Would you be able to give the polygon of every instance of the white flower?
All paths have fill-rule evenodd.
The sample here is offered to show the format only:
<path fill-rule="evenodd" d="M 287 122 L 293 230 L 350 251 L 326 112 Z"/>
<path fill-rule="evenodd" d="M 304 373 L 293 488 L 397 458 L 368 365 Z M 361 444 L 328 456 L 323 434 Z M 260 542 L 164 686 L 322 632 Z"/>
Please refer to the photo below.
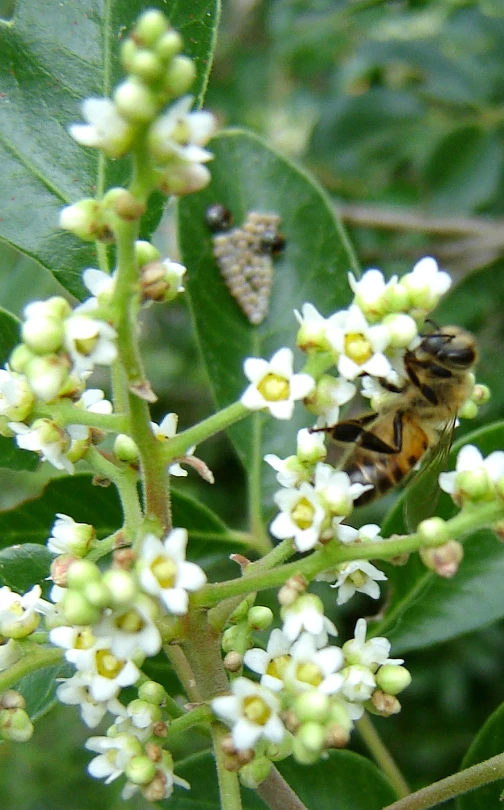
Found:
<path fill-rule="evenodd" d="M 91 649 L 94 645 L 96 640 L 93 635 L 89 627 L 71 627 L 61 625 L 50 630 L 49 637 L 51 643 L 66 650 L 84 650 Z M 66 589 L 60 588 L 64 595 Z"/>
<path fill-rule="evenodd" d="M 346 472 L 335 470 L 331 465 L 320 463 L 316 467 L 315 472 L 314 489 L 319 499 L 330 513 L 335 516 L 333 526 L 337 525 L 338 521 L 349 515 L 353 509 L 353 503 L 365 492 L 372 489 L 372 485 L 364 485 L 357 482 L 353 483 Z"/>
<path fill-rule="evenodd" d="M 70 441 L 69 435 L 48 419 L 37 419 L 30 427 L 22 423 L 12 422 L 7 423 L 9 427 L 16 435 L 16 442 L 21 449 L 31 450 L 40 454 L 42 461 L 47 460 L 57 469 L 64 470 L 69 474 L 73 474 L 73 465 L 64 454 L 69 449 Z"/>
<path fill-rule="evenodd" d="M 427 256 L 416 263 L 412 271 L 401 278 L 399 284 L 407 290 L 412 306 L 416 309 L 427 312 L 435 308 L 441 298 L 450 288 L 452 281 L 449 274 L 439 270 L 436 260 L 432 257 Z"/>
<path fill-rule="evenodd" d="M 315 546 L 321 535 L 323 524 L 326 517 L 326 511 L 322 505 L 314 489 L 310 484 L 303 482 L 298 489 L 284 489 L 277 492 L 274 497 L 275 503 L 281 510 L 270 525 L 270 531 L 273 536 L 279 539 L 293 538 L 294 544 L 297 550 L 303 552 L 310 550 Z"/>
<path fill-rule="evenodd" d="M 102 303 L 105 304 L 110 302 L 115 286 L 115 274 L 112 275 L 103 271 L 93 268 L 86 268 L 82 275 L 84 284 L 91 293 L 96 304 L 93 304 L 93 308 Z"/>
<path fill-rule="evenodd" d="M 460 494 L 458 490 L 460 483 L 461 475 L 470 473 L 481 481 L 486 481 L 488 487 L 497 483 L 504 475 L 504 451 L 494 451 L 485 459 L 475 445 L 465 445 L 458 454 L 455 471 L 439 474 L 439 484 L 441 488 L 456 500 Z"/>
<path fill-rule="evenodd" d="M 345 404 L 353 398 L 357 390 L 354 384 L 343 378 L 337 378 L 325 373 L 317 382 L 315 395 L 310 398 L 309 403 L 310 410 L 318 416 L 316 425 L 319 427 L 334 426 L 339 420 L 340 410 L 340 406 Z"/>
<path fill-rule="evenodd" d="M 377 582 L 386 580 L 387 578 L 385 574 L 369 562 L 365 560 L 358 560 L 345 563 L 338 567 L 339 572 L 337 580 L 331 587 L 338 588 L 337 605 L 345 604 L 356 592 L 364 593 L 374 599 L 378 599 L 380 595 L 380 590 Z"/>
<path fill-rule="evenodd" d="M 384 352 L 390 342 L 390 335 L 388 329 L 381 324 L 369 325 L 361 309 L 353 303 L 348 310 L 335 313 L 329 320 L 327 335 L 331 345 L 338 355 L 337 367 L 340 375 L 350 381 L 363 374 L 380 377 L 387 377 L 391 369 L 390 363 Z"/>
<path fill-rule="evenodd" d="M 41 594 L 41 589 L 39 585 L 34 585 L 32 589 L 23 595 L 19 595 L 6 586 L 0 587 L 0 635 L 14 639 L 26 637 L 38 627 L 39 619 L 36 613 Z"/>
<path fill-rule="evenodd" d="M 81 718 L 87 727 L 94 728 L 99 724 L 108 711 L 116 716 L 124 714 L 126 710 L 117 698 L 113 697 L 106 701 L 101 701 L 94 699 L 89 690 L 91 676 L 84 673 L 77 673 L 69 679 L 61 679 L 56 691 L 56 695 L 59 701 L 64 704 L 80 706 Z"/>
<path fill-rule="evenodd" d="M 163 419 L 159 425 L 155 422 L 151 422 L 152 429 L 159 441 L 164 442 L 174 437 L 176 434 L 179 416 L 175 413 L 168 413 Z M 178 462 L 169 465 L 168 470 L 170 474 L 179 477 L 186 477 L 188 473 Z M 195 449 L 195 444 L 185 451 L 185 456 L 193 456 Z"/>
<path fill-rule="evenodd" d="M 297 639 L 301 632 L 305 631 L 315 636 L 318 647 L 323 647 L 327 642 L 328 634 L 336 636 L 337 632 L 336 627 L 324 614 L 323 604 L 319 597 L 310 593 L 305 593 L 298 598 L 291 607 L 282 608 L 283 634 L 291 641 Z"/>
<path fill-rule="evenodd" d="M 362 703 L 368 700 L 376 689 L 376 682 L 373 674 L 370 669 L 365 666 L 356 665 L 352 665 L 342 670 L 343 682 L 341 690 L 343 696 L 349 701 L 353 703 Z"/>
<path fill-rule="evenodd" d="M 135 684 L 140 676 L 140 672 L 133 660 L 126 660 L 120 659 L 113 654 L 107 639 L 98 639 L 90 649 L 80 650 L 75 648 L 67 650 L 65 657 L 70 662 L 74 664 L 79 671 L 86 674 L 89 678 L 89 690 L 93 699 L 99 701 L 106 701 L 118 695 L 120 689 Z"/>
<path fill-rule="evenodd" d="M 189 95 L 181 98 L 172 105 L 166 114 L 158 118 L 151 126 L 148 137 L 150 146 L 156 159 L 162 163 L 175 159 L 188 163 L 205 163 L 213 158 L 213 154 L 201 147 L 211 138 L 216 129 L 216 119 L 210 112 L 204 111 L 189 112 L 193 104 L 193 97 Z"/>
<path fill-rule="evenodd" d="M 169 612 L 178 615 L 186 614 L 188 607 L 188 591 L 196 591 L 203 587 L 206 581 L 206 576 L 202 569 L 196 564 L 185 560 L 186 547 L 188 540 L 187 530 L 180 528 L 175 528 L 162 541 L 153 534 L 146 535 L 143 542 L 139 560 L 139 581 L 143 590 L 153 596 L 160 598 Z"/>
<path fill-rule="evenodd" d="M 341 543 L 361 543 L 378 542 L 384 539 L 379 535 L 380 527 L 376 524 L 366 524 L 360 527 L 358 530 L 350 526 L 342 524 L 338 524 L 335 529 L 335 536 Z"/>
<path fill-rule="evenodd" d="M 157 654 L 160 650 L 162 645 L 161 635 L 150 615 L 147 607 L 138 600 L 134 605 L 122 611 L 116 611 L 107 610 L 97 624 L 93 626 L 93 632 L 96 637 L 107 639 L 112 653 L 119 658 L 124 659 L 132 658 L 139 651 L 150 657 Z"/>
<path fill-rule="evenodd" d="M 96 736 L 88 738 L 85 744 L 86 748 L 99 754 L 88 764 L 88 771 L 91 776 L 105 780 L 105 784 L 109 784 L 123 774 L 132 758 L 143 753 L 142 747 L 137 738 L 129 734 L 121 733 L 113 737 Z"/>
<path fill-rule="evenodd" d="M 117 333 L 109 324 L 79 313 L 78 309 L 64 322 L 65 336 L 65 346 L 72 360 L 77 374 L 93 370 L 95 365 L 111 365 L 117 357 L 116 337 Z"/>
<path fill-rule="evenodd" d="M 8 369 L 0 369 L 0 414 L 15 422 L 24 420 L 29 414 L 35 401 L 34 395 L 25 377 L 12 372 Z"/>
<path fill-rule="evenodd" d="M 284 686 L 283 676 L 290 659 L 290 649 L 292 643 L 280 629 L 276 628 L 271 631 L 266 650 L 255 648 L 247 650 L 244 655 L 244 662 L 249 669 L 261 675 L 261 685 L 275 691 L 280 691 Z"/>
<path fill-rule="evenodd" d="M 346 663 L 352 665 L 357 664 L 368 668 L 375 673 L 379 666 L 386 664 L 399 665 L 403 663 L 403 659 L 388 659 L 391 646 L 389 641 L 384 637 L 375 637 L 366 641 L 367 625 L 365 619 L 361 618 L 356 622 L 354 638 L 347 641 L 343 646 L 343 652 Z"/>
<path fill-rule="evenodd" d="M 278 715 L 280 708 L 280 703 L 277 697 L 269 690 L 243 677 L 238 677 L 231 684 L 232 695 L 214 698 L 211 702 L 212 709 L 217 716 L 231 727 L 231 732 L 234 745 L 237 750 L 245 750 L 253 747 L 260 738 L 264 738 L 273 743 L 279 743 L 283 740 L 285 729 Z"/>
<path fill-rule="evenodd" d="M 250 410 L 257 410 L 268 409 L 272 416 L 279 419 L 290 419 L 293 413 L 295 401 L 304 398 L 313 390 L 315 383 L 311 376 L 303 373 L 293 375 L 293 352 L 287 348 L 282 348 L 273 355 L 270 361 L 260 358 L 247 358 L 244 363 L 244 372 L 251 385 L 246 389 L 241 398 L 242 404 Z"/>
<path fill-rule="evenodd" d="M 338 646 L 328 646 L 317 650 L 316 639 L 308 633 L 303 633 L 297 641 L 291 647 L 291 660 L 285 671 L 285 680 L 287 687 L 297 692 L 310 690 L 314 688 L 325 694 L 332 695 L 341 690 L 343 678 L 339 671 L 344 663 L 343 653 Z"/>
<path fill-rule="evenodd" d="M 91 545 L 95 537 L 95 533 L 94 529 L 91 525 L 83 523 L 77 523 L 70 517 L 61 513 L 57 513 L 55 522 L 52 528 L 52 533 L 47 542 L 47 547 L 49 551 L 55 554 L 63 554 L 67 553 L 79 557 L 85 556 Z"/>
<path fill-rule="evenodd" d="M 301 309 L 301 313 L 294 309 L 294 314 L 300 325 L 296 340 L 297 345 L 304 351 L 309 353 L 315 351 L 330 351 L 331 347 L 326 335 L 326 331 L 329 320 L 322 316 L 314 306 L 310 303 L 304 303 Z"/>
<path fill-rule="evenodd" d="M 373 321 L 380 319 L 387 309 L 386 292 L 388 287 L 397 283 L 397 276 L 393 276 L 389 282 L 385 282 L 382 272 L 376 269 L 370 269 L 365 272 L 360 280 L 357 280 L 351 272 L 348 275 L 349 284 L 354 294 L 354 303 L 359 306 L 365 315 Z"/>
<path fill-rule="evenodd" d="M 290 456 L 282 460 L 276 454 L 266 454 L 263 459 L 277 472 L 276 479 L 281 486 L 288 488 L 294 488 L 298 486 L 310 476 L 309 469 L 301 463 L 296 455 Z"/>
<path fill-rule="evenodd" d="M 109 98 L 87 98 L 82 105 L 82 112 L 87 124 L 72 124 L 69 128 L 69 133 L 74 140 L 81 145 L 100 149 L 110 157 L 120 157 L 127 151 L 131 143 L 134 132 L 132 127 L 119 113 L 114 103 Z"/>

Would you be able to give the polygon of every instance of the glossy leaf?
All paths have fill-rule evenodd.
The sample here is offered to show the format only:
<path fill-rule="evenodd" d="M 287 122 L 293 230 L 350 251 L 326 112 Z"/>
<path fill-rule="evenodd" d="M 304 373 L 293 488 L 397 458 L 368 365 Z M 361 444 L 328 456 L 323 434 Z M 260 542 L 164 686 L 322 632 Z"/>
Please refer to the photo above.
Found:
<path fill-rule="evenodd" d="M 20 692 L 26 699 L 26 709 L 32 721 L 37 721 L 51 710 L 56 703 L 56 689 L 58 685 L 58 679 L 64 677 L 70 677 L 76 670 L 64 660 L 60 664 L 42 669 L 23 677 L 15 686 L 16 690 Z"/>
<path fill-rule="evenodd" d="M 22 546 L 17 545 L 4 548 L 0 551 L 0 583 L 20 593 L 24 593 L 36 584 L 47 585 L 46 581 L 53 556 L 45 547 L 31 543 L 26 543 Z"/>
<path fill-rule="evenodd" d="M 415 553 L 404 567 L 385 566 L 391 591 L 391 599 L 384 619 L 372 631 L 374 635 L 385 635 L 392 642 L 394 654 L 439 643 L 487 625 L 504 616 L 504 597 L 501 585 L 504 574 L 504 547 L 491 531 L 482 531 L 464 539 L 464 558 L 454 579 L 446 580 L 427 570 Z M 504 448 L 504 423 L 500 422 L 474 432 L 455 444 L 450 457 L 450 468 L 454 467 L 456 456 L 462 444 L 472 443 L 479 447 L 484 456 L 495 450 Z M 386 520 L 383 529 L 383 536 L 405 532 L 402 507 L 404 496 L 401 496 Z M 451 517 L 457 510 L 450 498 L 442 493 L 436 513 L 445 519 Z"/>
<path fill-rule="evenodd" d="M 470 767 L 486 760 L 496 755 L 501 754 L 504 749 L 504 703 L 490 716 L 473 741 L 461 765 L 461 770 Z M 458 797 L 456 805 L 457 810 L 488 810 L 493 807 L 498 808 L 504 786 L 502 779 Z"/>
<path fill-rule="evenodd" d="M 125 30 L 130 30 L 136 18 L 147 7 L 142 0 L 82 0 L 71 4 L 41 0 L 35 4 L 27 0 L 17 2 L 13 25 L 0 23 L 0 78 L 4 101 L 0 110 L 0 192 L 5 204 L 0 224 L 0 238 L 49 269 L 68 290 L 79 297 L 84 293 L 79 275 L 85 267 L 97 265 L 94 249 L 57 228 L 60 206 L 94 194 L 98 183 L 98 155 L 96 150 L 84 150 L 74 143 L 66 130 L 69 124 L 81 120 L 80 103 L 86 97 L 107 96 L 120 78 L 119 47 Z M 172 0 L 162 6 L 185 37 L 185 52 L 196 60 L 198 75 L 194 89 L 196 96 L 201 97 L 210 69 L 218 11 L 218 0 L 195 0 L 183 3 Z M 129 175 L 129 161 L 108 162 L 105 172 L 106 186 L 125 184 Z M 157 224 L 162 210 L 159 203 L 145 225 L 143 236 L 147 237 Z"/>
<path fill-rule="evenodd" d="M 188 268 L 187 286 L 200 345 L 218 408 L 228 405 L 240 396 L 247 384 L 242 368 L 244 359 L 250 356 L 270 357 L 280 346 L 294 346 L 298 326 L 292 311 L 311 301 L 325 316 L 347 305 L 351 298 L 347 280 L 347 271 L 357 267 L 346 237 L 332 210 L 332 206 L 312 180 L 250 133 L 228 130 L 213 140 L 210 147 L 215 156 L 212 166 L 212 182 L 205 190 L 182 200 L 179 205 L 179 233 L 183 260 Z M 286 239 L 285 252 L 274 264 L 273 286 L 268 317 L 258 326 L 251 325 L 225 286 L 212 252 L 212 236 L 205 223 L 206 209 L 214 203 L 221 203 L 230 210 L 236 224 L 241 224 L 251 210 L 263 213 L 276 213 L 281 217 L 280 230 Z M 262 490 L 265 502 L 271 502 L 272 489 L 276 488 L 274 476 L 261 461 L 265 453 L 272 452 L 284 457 L 294 451 L 296 430 L 313 421 L 298 404 L 294 419 L 286 423 L 256 413 L 232 428 L 230 434 L 239 455 L 257 485 L 258 476 L 264 471 Z M 299 357 L 295 368 L 300 369 L 302 361 Z"/>
<path fill-rule="evenodd" d="M 308 810 L 334 810 L 336 796 L 338 810 L 379 810 L 396 799 L 395 792 L 375 765 L 363 757 L 348 751 L 330 752 L 328 759 L 306 767 L 299 765 L 290 758 L 277 764 L 278 769 Z M 175 810 L 195 810 L 204 806 L 210 810 L 219 810 L 220 805 L 218 797 L 214 763 L 210 753 L 205 753 L 190 757 L 176 766 L 176 773 L 189 781 L 192 785 L 191 791 L 184 794 L 178 790 L 170 800 L 170 804 L 161 802 L 160 807 L 171 807 Z M 253 791 L 242 788 L 243 810 L 262 810 L 267 807 Z"/>

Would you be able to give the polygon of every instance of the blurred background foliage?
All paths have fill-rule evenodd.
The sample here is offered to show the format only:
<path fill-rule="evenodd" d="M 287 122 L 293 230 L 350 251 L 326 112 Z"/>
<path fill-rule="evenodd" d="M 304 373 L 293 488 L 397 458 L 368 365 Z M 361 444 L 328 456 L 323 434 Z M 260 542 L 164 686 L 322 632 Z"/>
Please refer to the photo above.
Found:
<path fill-rule="evenodd" d="M 478 378 L 492 388 L 492 399 L 481 416 L 486 423 L 504 414 L 503 334 L 504 278 L 504 1 L 498 0 L 223 0 L 222 25 L 205 106 L 218 114 L 222 126 L 248 126 L 312 172 L 329 193 L 348 230 L 363 268 L 378 266 L 387 274 L 407 271 L 421 255 L 432 254 L 454 276 L 455 286 L 435 315 L 440 323 L 457 323 L 476 333 L 481 350 Z M 376 724 L 414 788 L 455 771 L 475 732 L 503 699 L 504 640 L 501 626 L 407 657 L 414 683 L 404 695 L 402 715 Z M 0 748 L 0 804 L 10 810 L 78 810 L 119 807 L 118 790 L 90 781 L 83 771 L 87 758 L 73 708 L 60 708 L 39 725 L 32 743 L 22 746 L 5 745 Z M 147 369 L 158 398 L 154 419 L 171 410 L 179 413 L 181 429 L 213 411 L 190 322 L 190 315 L 182 299 L 169 307 L 153 307 L 145 314 L 143 332 Z M 219 482 L 211 489 L 190 474 L 179 487 L 207 503 L 234 528 L 242 527 L 245 478 L 226 438 L 218 436 L 200 450 Z M 19 315 L 27 301 L 55 293 L 56 281 L 10 248 L 0 247 L 0 304 Z M 37 479 L 25 473 L 12 473 L 2 485 L 0 509 L 37 489 L 53 471 L 44 470 Z M 356 617 L 374 612 L 375 604 L 351 602 L 338 620 L 343 638 L 351 631 Z M 157 242 L 175 258 L 173 210 L 169 205 Z M 364 515 L 366 521 L 380 518 L 380 505 Z M 144 807 L 138 799 L 129 806 Z M 356 734 L 352 745 L 360 751 Z"/>

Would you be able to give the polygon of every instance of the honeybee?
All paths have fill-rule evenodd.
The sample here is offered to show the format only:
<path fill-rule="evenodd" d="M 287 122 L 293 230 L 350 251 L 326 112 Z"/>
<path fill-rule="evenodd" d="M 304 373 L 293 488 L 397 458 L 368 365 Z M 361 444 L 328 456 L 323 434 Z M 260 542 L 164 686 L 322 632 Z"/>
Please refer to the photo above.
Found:
<path fill-rule="evenodd" d="M 352 442 L 356 445 L 345 458 L 342 468 L 354 483 L 371 484 L 373 488 L 365 492 L 355 501 L 355 505 L 365 504 L 385 494 L 405 478 L 430 449 L 434 454 L 449 450 L 457 413 L 469 396 L 473 386 L 471 371 L 478 358 L 475 339 L 470 333 L 456 326 L 446 326 L 423 336 L 417 348 L 406 351 L 404 358 L 406 381 L 402 387 L 394 386 L 382 378 L 379 383 L 391 393 L 378 413 L 367 414 L 359 418 L 342 422 L 326 429 L 338 442 Z"/>

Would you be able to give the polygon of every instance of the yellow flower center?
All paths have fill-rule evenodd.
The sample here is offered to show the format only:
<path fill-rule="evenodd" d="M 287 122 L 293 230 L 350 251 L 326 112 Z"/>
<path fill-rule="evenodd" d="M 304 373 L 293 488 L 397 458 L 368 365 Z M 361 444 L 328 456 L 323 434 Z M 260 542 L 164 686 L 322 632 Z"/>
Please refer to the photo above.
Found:
<path fill-rule="evenodd" d="M 93 645 L 95 643 L 95 639 L 90 629 L 85 627 L 83 630 L 79 632 L 74 643 L 74 648 L 78 650 L 83 650 L 90 649 Z"/>
<path fill-rule="evenodd" d="M 245 698 L 243 702 L 243 712 L 246 718 L 257 725 L 265 725 L 267 722 L 271 715 L 271 709 L 263 699 L 260 696 L 254 695 Z"/>
<path fill-rule="evenodd" d="M 302 497 L 297 503 L 291 513 L 291 517 L 300 529 L 307 529 L 312 525 L 315 512 L 315 509 L 306 497 Z"/>
<path fill-rule="evenodd" d="M 115 619 L 115 625 L 120 630 L 127 633 L 138 633 L 144 628 L 145 624 L 140 614 L 134 609 L 130 609 Z"/>
<path fill-rule="evenodd" d="M 350 333 L 345 336 L 345 354 L 358 365 L 362 365 L 372 357 L 373 353 L 370 343 L 362 333 Z"/>
<path fill-rule="evenodd" d="M 181 145 L 185 145 L 189 142 L 190 134 L 190 129 L 185 118 L 180 118 L 177 122 L 172 131 L 171 136 L 172 140 Z"/>
<path fill-rule="evenodd" d="M 110 651 L 109 649 L 100 649 L 96 653 L 97 672 L 105 678 L 114 679 L 123 668 L 124 662 L 115 657 Z"/>
<path fill-rule="evenodd" d="M 291 659 L 291 655 L 286 654 L 277 657 L 270 662 L 267 668 L 266 673 L 272 677 L 279 678 L 277 679 L 283 680 L 284 675 L 288 665 Z"/>
<path fill-rule="evenodd" d="M 366 583 L 367 579 L 367 575 L 361 571 L 357 570 L 350 575 L 349 579 L 356 588 L 362 587 Z"/>
<path fill-rule="evenodd" d="M 175 562 L 171 559 L 163 556 L 158 556 L 153 562 L 151 566 L 152 573 L 156 577 L 162 589 L 173 587 L 177 572 L 177 567 Z"/>
<path fill-rule="evenodd" d="M 75 342 L 75 346 L 78 353 L 84 356 L 88 356 L 91 355 L 95 348 L 98 339 L 98 335 L 90 337 L 77 339 Z"/>
<path fill-rule="evenodd" d="M 303 662 L 297 666 L 296 675 L 297 680 L 315 687 L 319 686 L 323 679 L 323 677 L 319 667 L 314 662 Z"/>
<path fill-rule="evenodd" d="M 269 372 L 261 381 L 257 387 L 259 391 L 265 400 L 273 402 L 287 400 L 290 393 L 289 380 Z"/>

